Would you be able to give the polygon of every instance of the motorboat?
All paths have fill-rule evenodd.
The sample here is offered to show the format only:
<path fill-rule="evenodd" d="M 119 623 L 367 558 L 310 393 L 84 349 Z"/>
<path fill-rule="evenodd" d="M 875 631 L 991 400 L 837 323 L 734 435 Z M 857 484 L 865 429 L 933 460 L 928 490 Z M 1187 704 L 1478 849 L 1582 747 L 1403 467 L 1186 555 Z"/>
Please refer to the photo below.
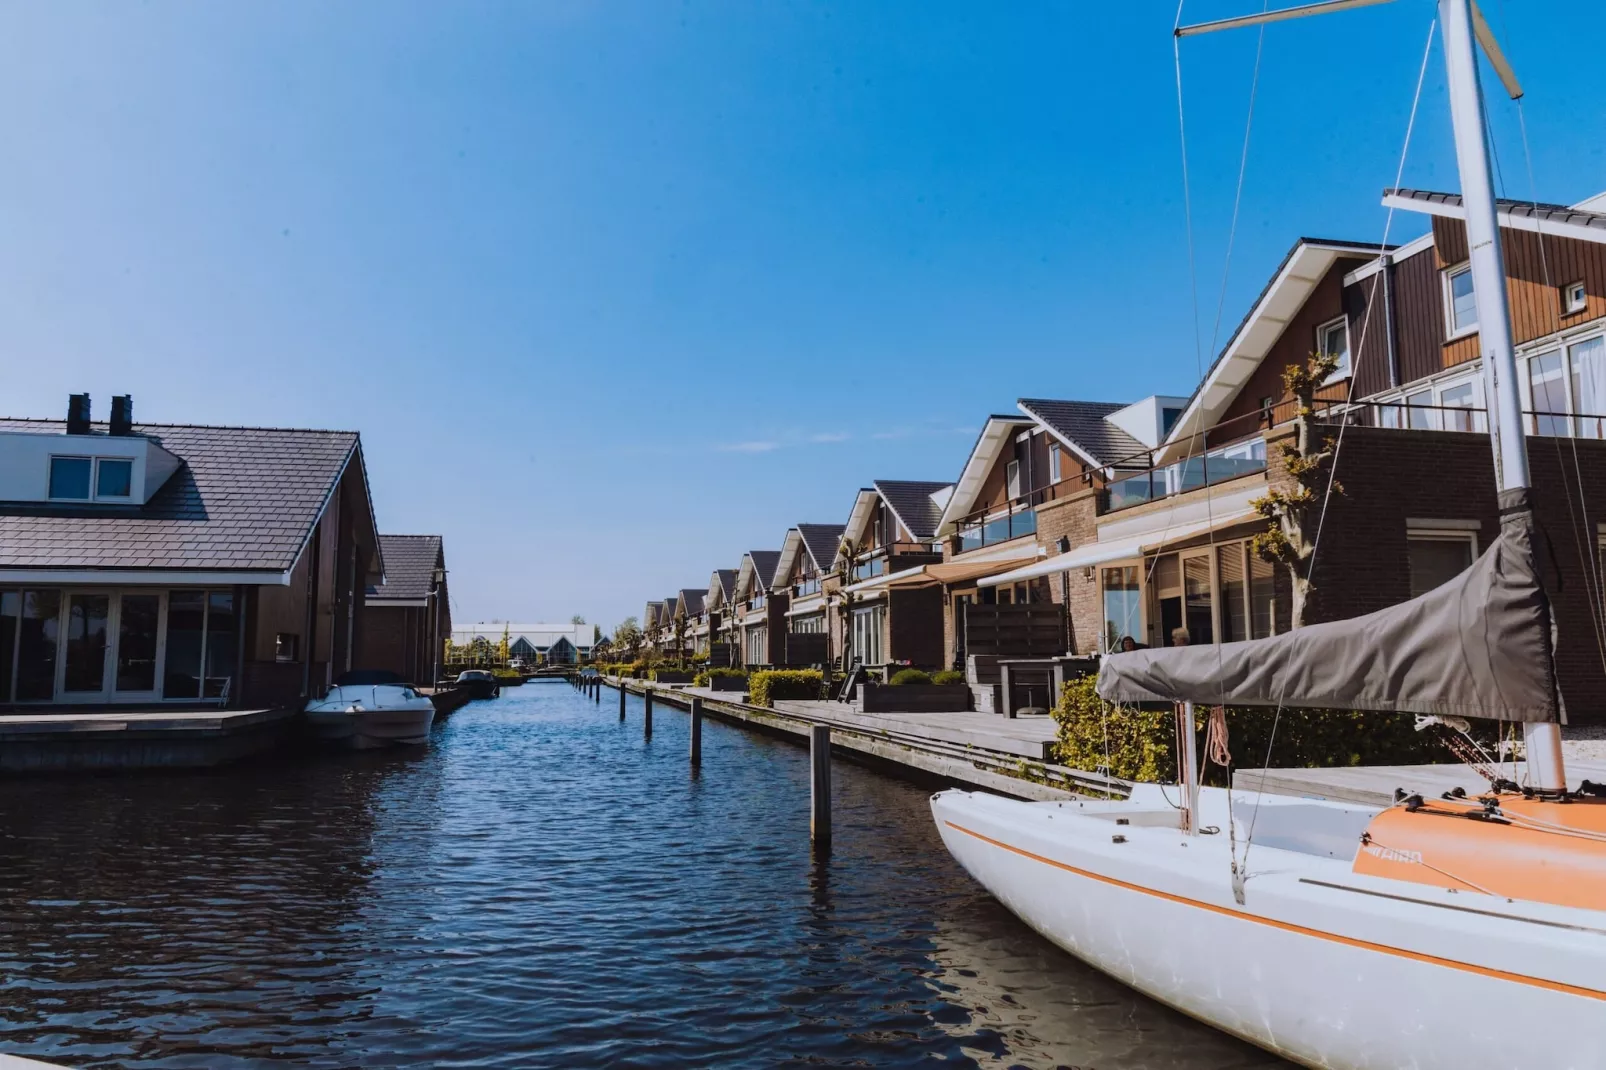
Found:
<path fill-rule="evenodd" d="M 306 710 L 307 720 L 317 738 L 359 749 L 370 749 L 396 745 L 419 745 L 428 743 L 436 712 L 433 700 L 391 673 L 349 673 L 324 697 L 309 704 Z"/>
<path fill-rule="evenodd" d="M 1561 747 L 1562 704 L 1556 677 L 1554 625 L 1534 516 L 1474 38 L 1514 97 L 1521 93 L 1472 0 L 1438 0 L 1470 257 L 1489 391 L 1501 535 L 1459 576 L 1407 602 L 1352 619 L 1311 624 L 1264 639 L 1109 654 L 1100 667 L 1097 688 L 1111 718 L 1140 703 L 1173 704 L 1178 714 L 1179 785 L 1136 784 L 1126 798 L 1025 802 L 965 791 L 944 791 L 931 799 L 934 821 L 949 852 L 1003 904 L 1059 947 L 1153 999 L 1304 1066 L 1325 1068 L 1606 1067 L 1606 786 L 1568 782 Z M 1402 790 L 1386 808 L 1202 787 L 1196 706 L 1212 706 L 1205 750 L 1226 766 L 1227 707 L 1274 707 L 1286 718 L 1308 708 L 1414 715 L 1489 781 L 1488 791 L 1428 798 Z M 1508 768 L 1481 750 L 1470 724 L 1480 720 L 1521 727 L 1525 760 Z M 1313 4 L 1178 30 L 1178 35 L 1358 7 L 1354 1 Z"/>
<path fill-rule="evenodd" d="M 500 692 L 500 683 L 493 673 L 487 670 L 472 669 L 461 672 L 456 679 L 455 686 L 467 691 L 471 699 L 490 699 L 498 696 Z"/>

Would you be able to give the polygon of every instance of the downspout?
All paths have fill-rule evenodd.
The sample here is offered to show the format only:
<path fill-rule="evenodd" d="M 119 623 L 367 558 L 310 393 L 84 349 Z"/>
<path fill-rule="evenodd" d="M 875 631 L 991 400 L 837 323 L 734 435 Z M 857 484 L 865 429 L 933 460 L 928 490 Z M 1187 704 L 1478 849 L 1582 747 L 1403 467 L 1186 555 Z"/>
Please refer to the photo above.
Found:
<path fill-rule="evenodd" d="M 1397 264 L 1392 254 L 1384 254 L 1383 268 L 1381 273 L 1383 277 L 1384 306 L 1389 378 L 1390 387 L 1395 388 L 1401 385 L 1401 377 L 1397 344 L 1397 311 L 1392 301 L 1392 296 L 1397 268 Z"/>
<path fill-rule="evenodd" d="M 310 699 L 311 669 L 311 657 L 315 644 L 316 620 L 316 600 L 317 582 L 321 557 L 321 530 L 324 521 L 320 520 L 313 528 L 311 540 L 305 599 L 305 615 L 302 656 L 303 668 L 301 694 L 302 699 Z"/>

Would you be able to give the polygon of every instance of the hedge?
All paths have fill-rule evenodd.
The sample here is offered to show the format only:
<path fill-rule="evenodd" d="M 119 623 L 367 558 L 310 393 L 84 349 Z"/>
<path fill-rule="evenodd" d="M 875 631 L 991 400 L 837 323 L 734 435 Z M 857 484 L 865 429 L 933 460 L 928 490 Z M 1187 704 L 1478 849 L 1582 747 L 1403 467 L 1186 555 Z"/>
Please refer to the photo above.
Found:
<path fill-rule="evenodd" d="M 712 678 L 740 678 L 745 680 L 748 675 L 745 670 L 731 667 L 718 667 L 699 671 L 693 681 L 694 686 L 706 687 Z"/>
<path fill-rule="evenodd" d="M 764 670 L 753 673 L 749 679 L 749 701 L 753 706 L 772 707 L 775 699 L 818 699 L 822 697 L 823 675 L 819 669 L 800 670 Z"/>
<path fill-rule="evenodd" d="M 1236 768 L 1302 768 L 1433 763 L 1455 760 L 1433 732 L 1416 732 L 1412 715 L 1284 708 L 1279 718 L 1275 708 L 1255 707 L 1226 710 L 1230 751 Z M 1055 756 L 1059 763 L 1083 771 L 1096 771 L 1108 764 L 1110 775 L 1129 780 L 1172 783 L 1177 776 L 1175 717 L 1171 708 L 1149 709 L 1118 707 L 1104 702 L 1096 693 L 1096 677 L 1088 676 L 1067 683 L 1053 712 L 1058 727 Z M 1226 785 L 1230 773 L 1207 761 L 1203 780 L 1206 784 Z M 1199 753 L 1204 755 L 1204 730 L 1210 708 L 1198 705 L 1195 711 Z M 1273 744 L 1268 758 L 1268 740 Z"/>
<path fill-rule="evenodd" d="M 964 673 L 956 670 L 943 670 L 931 675 L 931 683 L 940 686 L 951 686 L 964 685 L 966 682 Z"/>
<path fill-rule="evenodd" d="M 905 668 L 893 674 L 888 683 L 894 686 L 921 685 L 928 685 L 932 683 L 931 675 L 921 670 L 912 668 Z"/>

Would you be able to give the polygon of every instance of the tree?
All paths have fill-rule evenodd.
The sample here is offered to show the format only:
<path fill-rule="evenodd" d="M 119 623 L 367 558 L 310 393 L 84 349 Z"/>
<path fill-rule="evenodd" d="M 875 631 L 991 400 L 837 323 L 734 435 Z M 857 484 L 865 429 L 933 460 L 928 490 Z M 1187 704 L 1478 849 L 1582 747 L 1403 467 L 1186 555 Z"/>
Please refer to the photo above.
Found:
<path fill-rule="evenodd" d="M 614 628 L 612 646 L 627 653 L 631 661 L 638 657 L 643 639 L 643 635 L 636 616 L 630 616 Z"/>
<path fill-rule="evenodd" d="M 686 654 L 685 646 L 688 627 L 687 615 L 683 612 L 677 612 L 673 624 L 673 630 L 677 662 L 684 662 Z"/>
<path fill-rule="evenodd" d="M 852 615 L 859 596 L 850 589 L 852 581 L 852 571 L 856 558 L 867 549 L 864 545 L 844 536 L 839 547 L 839 559 L 843 561 L 843 587 L 839 595 L 838 606 L 842 632 L 842 667 L 844 672 L 850 671 L 853 655 Z"/>
<path fill-rule="evenodd" d="M 466 651 L 470 660 L 476 664 L 489 661 L 494 653 L 492 645 L 489 639 L 482 635 L 475 635 L 467 645 Z"/>
<path fill-rule="evenodd" d="M 1329 487 L 1334 494 L 1343 494 L 1342 487 L 1332 479 L 1333 439 L 1318 432 L 1314 419 L 1315 392 L 1336 370 L 1338 358 L 1333 354 L 1314 353 L 1307 363 L 1291 365 L 1283 372 L 1283 385 L 1296 404 L 1292 441 L 1284 440 L 1279 447 L 1286 471 L 1295 483 L 1292 490 L 1273 489 L 1250 503 L 1270 523 L 1267 531 L 1253 537 L 1252 548 L 1266 561 L 1284 566 L 1290 577 L 1292 593 L 1291 625 L 1300 628 L 1315 590 L 1311 577 L 1314 562 L 1316 529 Z"/>
<path fill-rule="evenodd" d="M 588 623 L 587 622 L 582 614 L 576 614 L 571 617 L 571 625 L 578 626 Z"/>
<path fill-rule="evenodd" d="M 504 632 L 497 649 L 497 656 L 499 663 L 506 665 L 510 659 L 510 624 L 504 623 Z"/>

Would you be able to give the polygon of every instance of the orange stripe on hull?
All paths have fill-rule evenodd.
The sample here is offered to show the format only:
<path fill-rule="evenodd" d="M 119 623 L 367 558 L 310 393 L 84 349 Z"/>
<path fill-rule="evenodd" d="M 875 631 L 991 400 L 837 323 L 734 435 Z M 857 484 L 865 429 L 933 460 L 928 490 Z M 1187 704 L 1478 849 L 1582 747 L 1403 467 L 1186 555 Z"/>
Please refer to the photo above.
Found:
<path fill-rule="evenodd" d="M 1392 956 L 1542 989 L 1598 1000 L 1606 1001 L 1606 992 L 1383 945 L 1280 921 L 1158 890 L 1070 865 L 1011 845 L 944 819 L 944 824 L 955 830 L 1007 851 L 1085 878 L 1183 905 L 1293 933 Z"/>

